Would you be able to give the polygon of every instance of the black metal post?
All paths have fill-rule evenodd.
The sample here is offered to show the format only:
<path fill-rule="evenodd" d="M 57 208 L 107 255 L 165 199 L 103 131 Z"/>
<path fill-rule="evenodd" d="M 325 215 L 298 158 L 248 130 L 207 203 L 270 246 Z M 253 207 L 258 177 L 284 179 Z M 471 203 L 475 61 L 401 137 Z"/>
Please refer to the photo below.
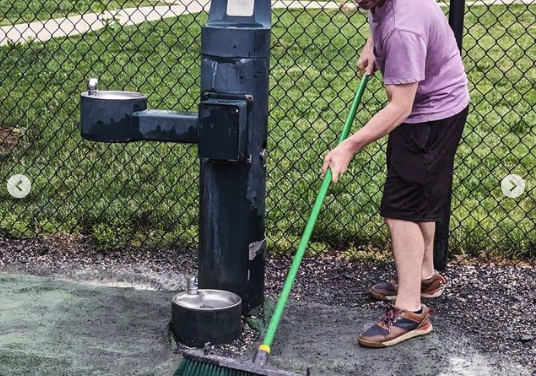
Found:
<path fill-rule="evenodd" d="M 449 229 L 451 211 L 452 189 L 452 176 L 449 178 L 450 186 L 449 193 L 444 206 L 444 216 L 442 220 L 436 223 L 434 242 L 434 266 L 436 270 L 442 271 L 446 268 L 448 259 Z M 465 6 L 465 0 L 450 0 L 449 17 L 449 24 L 454 33 L 460 53 L 462 52 Z"/>
<path fill-rule="evenodd" d="M 255 0 L 253 9 L 232 9 L 234 0 L 212 1 L 208 23 L 202 29 L 201 90 L 199 152 L 201 161 L 200 208 L 199 288 L 216 289 L 231 291 L 242 297 L 245 312 L 252 312 L 261 307 L 264 299 L 264 266 L 266 249 L 265 232 L 266 155 L 268 114 L 268 90 L 271 16 L 270 0 Z"/>
<path fill-rule="evenodd" d="M 454 33 L 460 53 L 462 50 L 463 34 L 464 24 L 465 4 L 465 0 L 451 0 L 449 10 L 449 24 Z"/>

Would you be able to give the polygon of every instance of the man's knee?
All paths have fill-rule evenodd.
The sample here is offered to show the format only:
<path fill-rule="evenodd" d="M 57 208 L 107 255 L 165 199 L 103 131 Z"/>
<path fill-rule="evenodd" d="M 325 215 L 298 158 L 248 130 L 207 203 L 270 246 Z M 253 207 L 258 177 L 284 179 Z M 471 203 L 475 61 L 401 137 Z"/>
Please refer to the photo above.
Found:
<path fill-rule="evenodd" d="M 418 225 L 418 223 L 417 222 L 399 219 L 384 217 L 384 219 L 389 228 L 391 228 L 395 226 L 408 226 L 412 224 L 414 224 Z"/>

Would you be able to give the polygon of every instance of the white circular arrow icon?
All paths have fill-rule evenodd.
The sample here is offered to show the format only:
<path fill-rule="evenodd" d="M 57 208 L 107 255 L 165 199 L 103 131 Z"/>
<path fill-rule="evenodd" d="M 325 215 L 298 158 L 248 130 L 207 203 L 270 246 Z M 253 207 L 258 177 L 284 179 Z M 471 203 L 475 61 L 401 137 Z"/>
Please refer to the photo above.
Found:
<path fill-rule="evenodd" d="M 17 174 L 10 177 L 7 183 L 7 188 L 10 195 L 16 198 L 23 198 L 28 195 L 31 189 L 31 182 L 26 176 L 21 174 Z"/>
<path fill-rule="evenodd" d="M 510 174 L 503 179 L 501 183 L 501 188 L 505 196 L 512 198 L 516 198 L 520 196 L 524 192 L 525 188 L 525 181 L 518 175 L 514 174 Z"/>

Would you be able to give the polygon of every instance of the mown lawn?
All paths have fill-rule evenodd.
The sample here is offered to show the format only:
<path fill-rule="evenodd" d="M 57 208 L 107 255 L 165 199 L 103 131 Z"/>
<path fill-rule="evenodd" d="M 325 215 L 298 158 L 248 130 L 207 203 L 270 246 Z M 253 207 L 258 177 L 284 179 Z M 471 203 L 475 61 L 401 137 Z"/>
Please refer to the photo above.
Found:
<path fill-rule="evenodd" d="M 18 146 L 10 153 L 0 153 L 2 180 L 16 173 L 25 173 L 32 181 L 32 193 L 23 200 L 12 199 L 5 190 L 0 190 L 0 232 L 16 236 L 48 235 L 57 232 L 91 235 L 102 248 L 122 247 L 126 242 L 134 246 L 195 246 L 197 230 L 198 165 L 195 146 L 149 143 L 121 145 L 97 144 L 82 140 L 79 135 L 79 95 L 89 77 L 100 77 L 101 88 L 135 90 L 148 94 L 151 109 L 195 110 L 199 95 L 199 25 L 206 21 L 206 13 L 124 28 L 113 26 L 95 33 L 37 44 L 0 47 L 0 126 L 18 138 Z M 467 17 L 464 60 L 471 83 L 472 110 L 457 160 L 452 223 L 452 246 L 455 253 L 534 257 L 535 231 L 534 169 L 536 165 L 536 89 L 533 16 L 536 6 L 515 5 L 472 8 Z M 267 233 L 270 251 L 292 252 L 297 244 L 320 185 L 319 171 L 324 153 L 335 144 L 358 82 L 355 69 L 356 58 L 368 33 L 365 17 L 359 13 L 347 15 L 334 11 L 275 11 L 273 18 L 267 212 Z M 315 231 L 311 251 L 340 250 L 358 259 L 386 249 L 388 236 L 377 211 L 384 179 L 384 139 L 359 154 L 339 184 L 332 186 Z M 370 83 L 355 125 L 364 124 L 386 101 L 378 78 Z M 501 193 L 500 180 L 511 172 L 526 178 L 528 191 L 517 199 L 508 199 Z"/>
<path fill-rule="evenodd" d="M 160 5 L 166 5 L 166 3 L 155 0 L 43 0 L 0 0 L 0 26 L 36 21 L 37 20 L 45 20 L 77 14 L 92 13 L 97 13 L 106 10 L 114 10 L 129 7 L 136 7 Z"/>

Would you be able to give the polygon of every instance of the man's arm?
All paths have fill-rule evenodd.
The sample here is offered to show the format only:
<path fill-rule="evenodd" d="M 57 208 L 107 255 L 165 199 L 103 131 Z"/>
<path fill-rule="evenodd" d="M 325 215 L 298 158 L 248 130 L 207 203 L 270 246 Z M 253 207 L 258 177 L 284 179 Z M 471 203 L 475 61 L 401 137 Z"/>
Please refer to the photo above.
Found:
<path fill-rule="evenodd" d="M 346 140 L 351 145 L 353 154 L 359 151 L 367 145 L 381 138 L 391 132 L 392 130 L 405 121 L 411 112 L 418 84 L 413 82 L 412 84 L 396 85 L 387 85 L 386 90 L 389 102 L 387 106 L 381 110 L 362 128 Z"/>
<path fill-rule="evenodd" d="M 369 144 L 381 138 L 389 133 L 399 125 L 404 122 L 411 112 L 417 89 L 419 83 L 410 83 L 412 84 L 394 85 L 386 85 L 386 90 L 389 102 L 386 107 L 373 116 L 366 125 L 344 141 L 326 155 L 322 169 L 322 175 L 324 175 L 329 167 L 332 172 L 332 181 L 337 182 L 340 174 L 345 173 L 352 156 Z"/>

